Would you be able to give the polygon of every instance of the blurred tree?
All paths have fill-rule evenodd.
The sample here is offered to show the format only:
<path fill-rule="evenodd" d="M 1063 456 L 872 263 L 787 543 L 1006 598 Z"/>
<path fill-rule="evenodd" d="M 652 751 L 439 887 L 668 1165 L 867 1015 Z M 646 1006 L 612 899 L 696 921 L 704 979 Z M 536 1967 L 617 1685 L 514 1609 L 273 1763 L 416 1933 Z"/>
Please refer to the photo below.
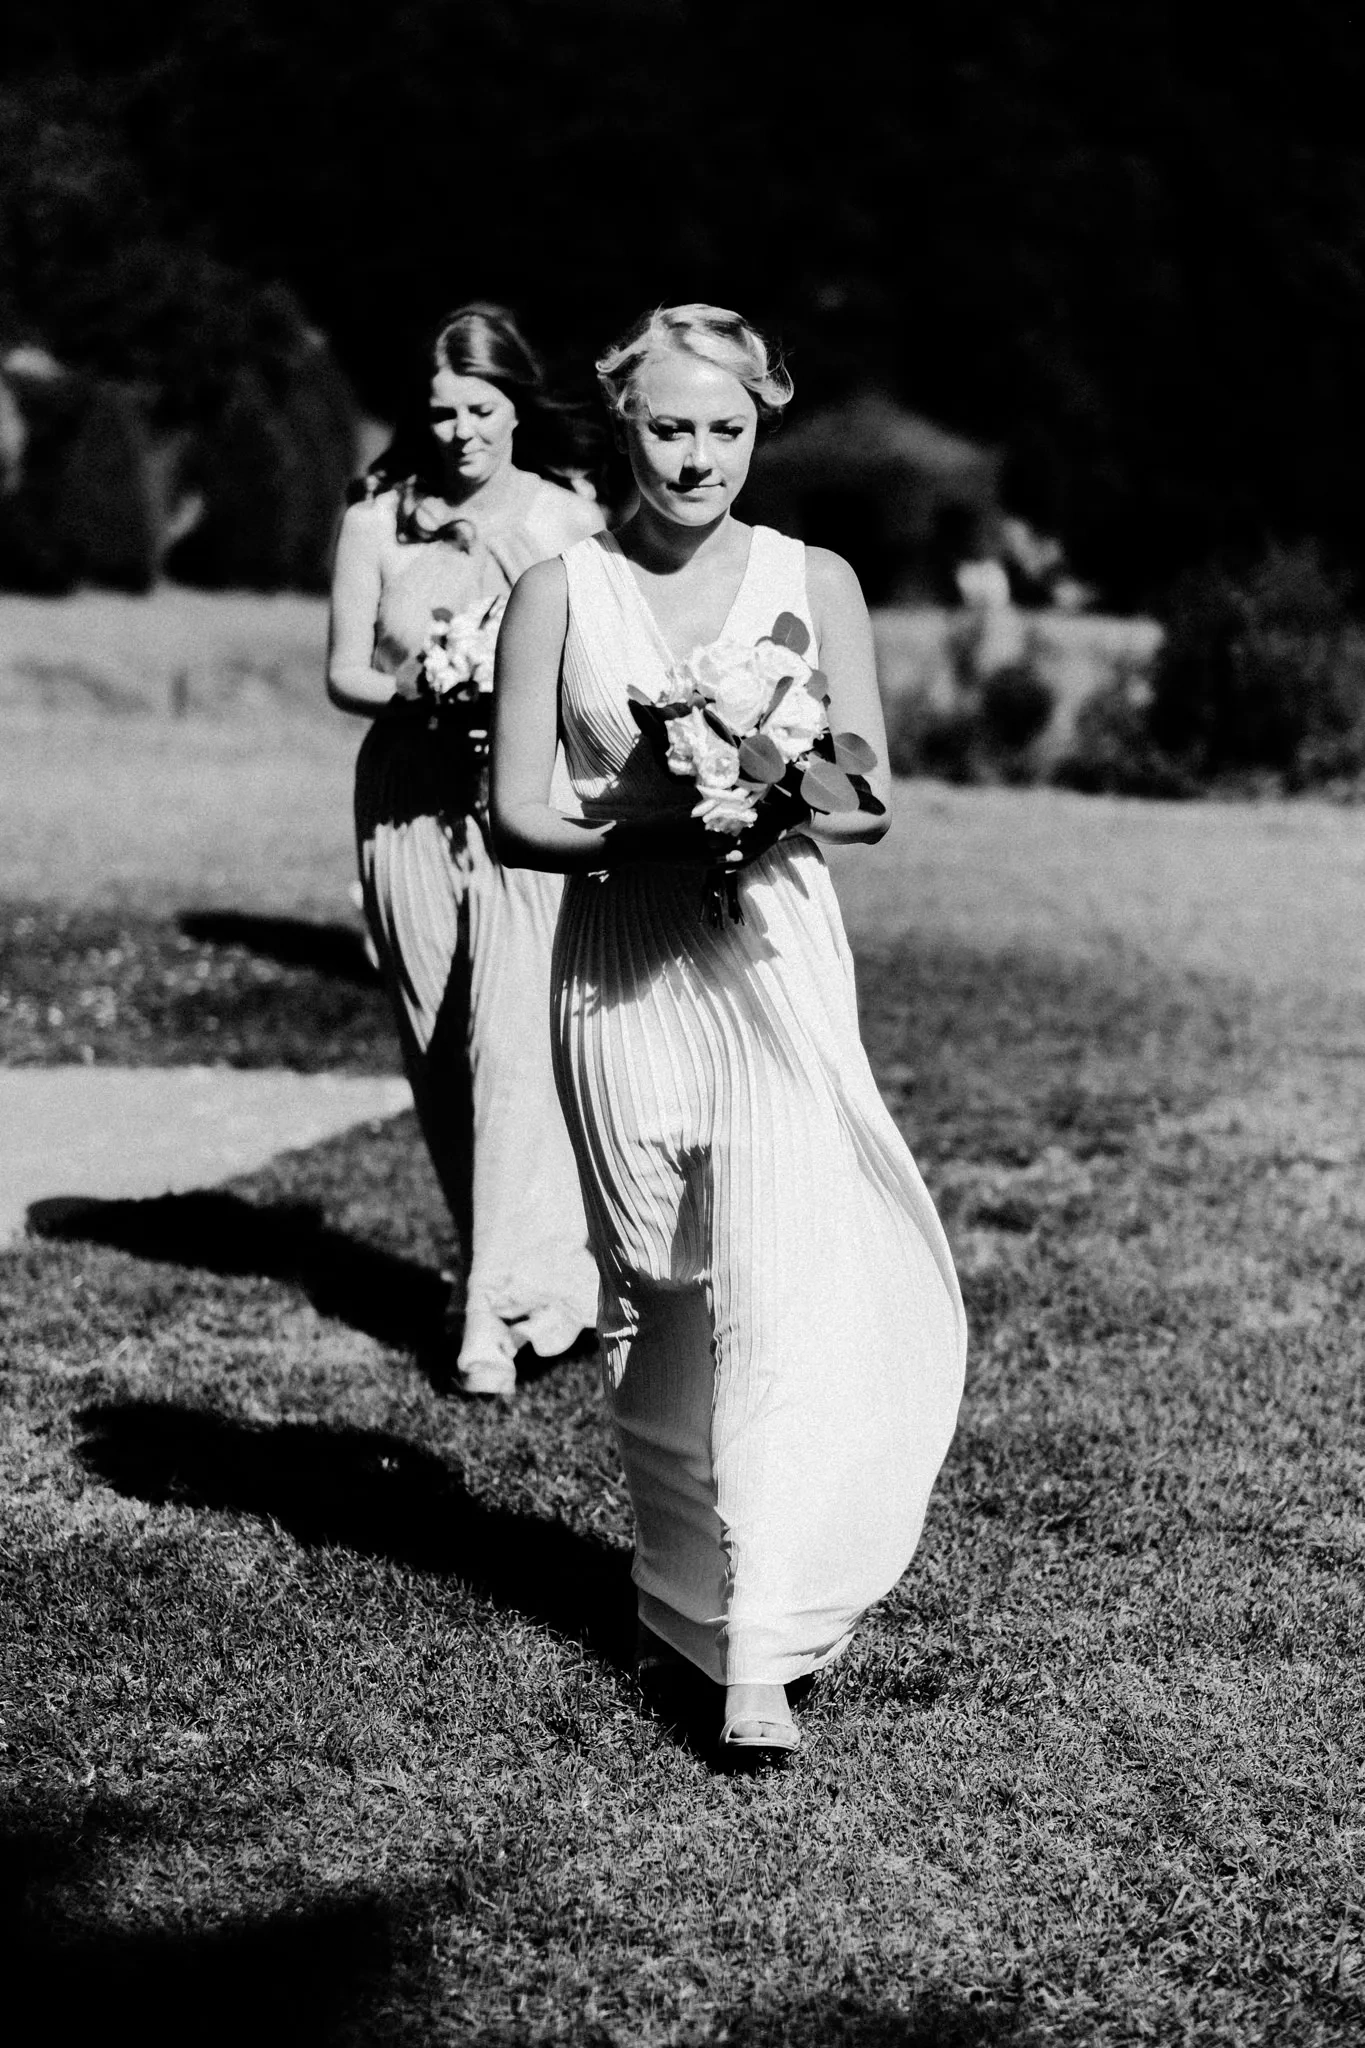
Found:
<path fill-rule="evenodd" d="M 97 383 L 89 387 L 79 424 L 64 451 L 56 497 L 56 519 L 73 576 L 131 591 L 146 591 L 156 579 L 160 552 L 159 514 L 147 421 L 135 397 L 125 386 Z"/>
<path fill-rule="evenodd" d="M 593 354 L 646 303 L 700 295 L 739 305 L 785 337 L 803 405 L 878 379 L 948 425 L 1019 452 L 1010 470 L 1023 514 L 1061 527 L 1080 572 L 1121 601 L 1149 600 L 1185 564 L 1224 547 L 1315 533 L 1339 556 L 1365 551 L 1358 451 L 1365 437 L 1365 171 L 1365 38 L 1340 0 L 1299 0 L 1289 16 L 1243 12 L 1234 35 L 1206 38 L 1177 0 L 968 0 L 902 11 L 846 0 L 834 23 L 718 0 L 408 0 L 350 15 L 312 0 L 147 0 L 96 19 L 76 0 L 11 0 L 10 42 L 26 80 L 9 104 L 30 125 L 21 147 L 0 143 L 0 305 L 145 374 L 149 351 L 192 406 L 198 376 L 223 378 L 244 342 L 230 305 L 258 280 L 285 279 L 335 346 L 374 411 L 387 409 L 406 350 L 450 302 L 475 294 L 509 298 L 582 386 Z M 13 233 L 16 184 L 30 194 Z"/>
<path fill-rule="evenodd" d="M 178 547 L 175 558 L 209 581 L 316 587 L 324 580 L 334 516 L 354 460 L 356 413 L 351 389 L 322 336 L 285 286 L 261 284 L 170 231 L 120 128 L 119 94 L 108 84 L 79 89 L 68 76 L 0 96 L 0 338 L 40 338 L 66 370 L 65 399 L 66 438 L 46 419 L 55 402 L 50 393 L 19 394 L 21 409 L 36 408 L 23 460 L 24 486 L 5 509 L 6 541 L 0 577 L 53 588 L 80 576 L 137 588 L 153 580 L 171 528 L 185 507 L 178 474 L 187 464 L 205 505 L 205 532 Z M 227 530 L 243 511 L 249 478 L 263 494 L 239 536 Z"/>

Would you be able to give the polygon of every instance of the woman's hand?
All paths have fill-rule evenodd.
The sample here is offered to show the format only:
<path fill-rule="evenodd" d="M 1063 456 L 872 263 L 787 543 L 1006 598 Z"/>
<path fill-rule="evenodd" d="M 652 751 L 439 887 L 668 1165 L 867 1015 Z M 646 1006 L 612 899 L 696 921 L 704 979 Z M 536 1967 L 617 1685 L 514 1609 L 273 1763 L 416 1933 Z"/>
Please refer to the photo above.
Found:
<path fill-rule="evenodd" d="M 420 654 L 410 654 L 393 674 L 393 689 L 395 697 L 411 702 L 420 697 L 423 666 Z"/>
<path fill-rule="evenodd" d="M 602 869 L 628 865 L 671 865 L 709 867 L 741 864 L 740 840 L 733 831 L 713 830 L 695 813 L 635 820 L 623 818 L 602 828 Z"/>

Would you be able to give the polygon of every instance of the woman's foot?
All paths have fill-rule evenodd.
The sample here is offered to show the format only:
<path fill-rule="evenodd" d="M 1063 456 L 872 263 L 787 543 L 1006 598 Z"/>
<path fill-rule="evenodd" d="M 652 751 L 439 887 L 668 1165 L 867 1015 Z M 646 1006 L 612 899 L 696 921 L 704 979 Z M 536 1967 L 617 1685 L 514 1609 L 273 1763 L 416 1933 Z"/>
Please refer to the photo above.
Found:
<path fill-rule="evenodd" d="M 516 1391 L 516 1342 L 502 1320 L 491 1311 L 475 1309 L 467 1314 L 456 1366 L 456 1384 L 463 1395 L 512 1400 Z"/>
<path fill-rule="evenodd" d="M 722 1753 L 731 1759 L 755 1763 L 783 1763 L 799 1748 L 800 1736 L 792 1718 L 784 1686 L 780 1685 L 737 1684 L 726 1687 L 725 1715 L 720 1737 Z"/>

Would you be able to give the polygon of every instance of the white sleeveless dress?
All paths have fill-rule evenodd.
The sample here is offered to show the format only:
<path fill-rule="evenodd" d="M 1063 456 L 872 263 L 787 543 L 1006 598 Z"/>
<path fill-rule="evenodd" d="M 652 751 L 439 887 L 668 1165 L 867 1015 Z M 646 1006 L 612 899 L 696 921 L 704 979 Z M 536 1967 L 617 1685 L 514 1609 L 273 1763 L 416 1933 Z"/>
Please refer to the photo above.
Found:
<path fill-rule="evenodd" d="M 645 866 L 568 880 L 552 963 L 556 1076 L 578 1162 L 601 1287 L 604 1375 L 637 1522 L 635 1576 L 642 1620 L 719 1683 L 787 1683 L 843 1649 L 861 1613 L 895 1584 L 915 1550 L 930 1491 L 954 1430 L 965 1363 L 965 1318 L 948 1245 L 917 1168 L 880 1098 L 859 1036 L 851 956 L 825 863 L 813 838 L 791 836 L 742 872 L 742 922 L 705 923 L 700 868 Z M 672 659 L 617 541 L 599 534 L 564 553 L 569 605 L 561 710 L 565 755 L 580 807 L 588 817 L 638 817 L 688 809 L 691 786 L 668 774 L 630 716 L 627 682 Z M 803 544 L 760 526 L 724 636 L 757 641 L 787 609 L 811 628 Z"/>

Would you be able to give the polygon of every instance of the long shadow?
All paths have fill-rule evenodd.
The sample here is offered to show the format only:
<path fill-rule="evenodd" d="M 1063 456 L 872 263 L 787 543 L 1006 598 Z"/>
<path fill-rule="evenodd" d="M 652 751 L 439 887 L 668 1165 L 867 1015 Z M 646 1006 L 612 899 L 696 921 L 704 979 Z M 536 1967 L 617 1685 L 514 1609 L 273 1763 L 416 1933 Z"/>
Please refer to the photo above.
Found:
<path fill-rule="evenodd" d="M 306 1896 L 292 1910 L 226 1919 L 211 1927 L 120 1925 L 109 1917 L 96 1867 L 104 1844 L 144 1832 L 146 1816 L 105 1810 L 31 1815 L 14 1806 L 0 1816 L 0 1956 L 9 2039 L 51 2048 L 183 2048 L 242 2048 L 345 2048 L 373 2040 L 414 2048 L 433 2039 L 431 1996 L 441 1992 L 426 1955 L 433 1901 L 404 1888 Z M 731 2048 L 1025 2048 L 1034 2033 L 1021 2004 L 929 1991 L 898 2010 L 873 1999 L 833 1992 L 787 2004 L 778 1996 L 738 2007 L 692 2041 L 724 2041 Z M 515 2021 L 464 2034 L 473 2048 L 526 2048 L 532 2035 Z"/>
<path fill-rule="evenodd" d="M 552 1522 L 478 1501 L 438 1457 L 402 1439 L 381 1432 L 294 1424 L 263 1428 L 167 1402 L 94 1404 L 76 1417 L 86 1433 L 76 1452 L 82 1464 L 116 1490 L 142 1500 L 240 1512 L 274 1520 L 305 1545 L 340 1545 L 361 1554 L 450 1577 L 576 1642 L 619 1670 L 629 1669 L 633 1644 L 633 1604 L 628 1555 Z"/>
<path fill-rule="evenodd" d="M 376 985 L 379 978 L 366 953 L 361 933 L 353 926 L 228 910 L 185 911 L 178 920 L 178 928 L 186 937 L 212 945 L 238 946 L 286 966 L 305 968 L 326 977 L 368 987 Z"/>
<path fill-rule="evenodd" d="M 0 1953 L 6 2017 L 15 2043 L 41 2040 L 50 2048 L 85 2048 L 94 2040 L 114 2048 L 178 2048 L 189 2040 L 201 2048 L 328 2048 L 371 2036 L 365 2023 L 388 1998 L 399 1949 L 393 1905 L 373 1894 L 308 1900 L 296 1910 L 233 1920 L 199 1932 L 181 1927 L 131 1928 L 110 1923 L 90 1882 L 89 1860 L 108 1830 L 96 1821 L 58 1827 L 15 1812 L 0 1821 Z M 422 2034 L 389 2024 L 382 2038 L 417 2042 Z"/>
<path fill-rule="evenodd" d="M 306 1202 L 257 1205 L 229 1192 L 203 1190 L 138 1200 L 100 1200 L 82 1197 L 55 1197 L 30 1205 L 28 1227 L 40 1237 L 108 1246 L 141 1257 L 223 1275 L 251 1275 L 292 1281 L 300 1286 L 319 1313 L 340 1320 L 392 1347 L 411 1351 L 437 1377 L 449 1346 L 442 1343 L 448 1291 L 438 1273 L 403 1257 L 368 1245 L 326 1224 L 320 1206 Z"/>
<path fill-rule="evenodd" d="M 797 2004 L 750 2009 L 727 2017 L 723 2037 L 729 2048 L 996 2048 L 1024 2048 L 1032 2030 L 1018 2007 L 929 1992 L 914 1999 L 908 2008 L 898 2009 L 852 1997 L 830 1994 Z"/>

